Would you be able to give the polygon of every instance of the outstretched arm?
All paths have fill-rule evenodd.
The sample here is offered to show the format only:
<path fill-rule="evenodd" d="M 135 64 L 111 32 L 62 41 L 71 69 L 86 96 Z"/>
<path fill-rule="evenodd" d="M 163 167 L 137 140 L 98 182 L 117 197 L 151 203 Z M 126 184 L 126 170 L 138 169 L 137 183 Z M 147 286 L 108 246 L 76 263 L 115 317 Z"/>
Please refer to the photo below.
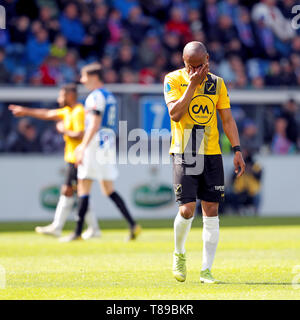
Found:
<path fill-rule="evenodd" d="M 47 109 L 29 108 L 17 105 L 15 105 L 11 104 L 10 106 L 9 104 L 9 110 L 12 111 L 13 115 L 17 117 L 27 117 L 25 116 L 37 118 L 43 120 L 50 120 L 57 121 L 62 119 L 57 115 L 57 110 L 53 109 Z"/>
<path fill-rule="evenodd" d="M 230 142 L 232 146 L 232 147 L 239 146 L 240 142 L 238 130 L 230 108 L 225 108 L 227 109 L 218 109 L 219 113 L 220 116 L 222 121 L 223 129 Z M 235 152 L 234 161 L 235 172 L 237 176 L 238 177 L 242 176 L 245 170 L 245 163 L 243 159 L 242 154 L 240 151 L 236 151 L 238 152 Z"/>

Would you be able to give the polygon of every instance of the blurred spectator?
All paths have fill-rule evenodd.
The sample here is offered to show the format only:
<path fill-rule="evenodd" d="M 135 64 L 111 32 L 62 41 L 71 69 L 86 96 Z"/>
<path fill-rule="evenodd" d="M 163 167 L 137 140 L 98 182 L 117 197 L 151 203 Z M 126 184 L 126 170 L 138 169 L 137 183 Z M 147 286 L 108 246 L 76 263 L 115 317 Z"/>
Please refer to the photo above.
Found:
<path fill-rule="evenodd" d="M 118 76 L 115 70 L 113 69 L 106 69 L 105 73 L 104 74 L 104 79 L 105 83 L 109 83 L 107 84 L 113 83 L 117 83 L 118 81 Z"/>
<path fill-rule="evenodd" d="M 161 54 L 156 56 L 156 58 L 154 62 L 155 67 L 161 72 L 167 72 L 166 69 L 167 64 L 167 60 L 166 56 L 164 52 L 161 52 Z"/>
<path fill-rule="evenodd" d="M 239 89 L 243 89 L 247 87 L 248 81 L 247 77 L 245 73 L 238 73 L 235 81 L 235 88 Z"/>
<path fill-rule="evenodd" d="M 127 68 L 123 68 L 121 71 L 120 75 L 121 79 L 121 83 L 129 84 L 132 83 L 137 83 L 137 75 L 131 70 Z"/>
<path fill-rule="evenodd" d="M 108 22 L 108 27 L 110 35 L 110 37 L 108 41 L 108 46 L 117 47 L 121 39 L 122 33 L 122 24 L 120 11 L 114 9 L 110 12 Z"/>
<path fill-rule="evenodd" d="M 139 83 L 144 84 L 151 84 L 155 83 L 155 81 L 157 74 L 157 70 L 153 67 L 149 67 L 151 66 L 144 68 L 140 70 L 139 75 Z"/>
<path fill-rule="evenodd" d="M 123 18 L 127 18 L 131 9 L 134 7 L 138 6 L 139 4 L 137 0 L 112 0 L 113 6 L 118 9 L 121 13 Z"/>
<path fill-rule="evenodd" d="M 5 29 L 0 29 L 0 47 L 4 47 L 8 46 L 10 42 L 9 39 L 9 34 L 7 30 Z"/>
<path fill-rule="evenodd" d="M 57 85 L 62 82 L 62 77 L 61 72 L 59 68 L 59 59 L 55 57 L 51 56 L 49 56 L 40 67 L 41 79 L 43 85 Z"/>
<path fill-rule="evenodd" d="M 291 61 L 285 60 L 282 61 L 282 65 L 281 80 L 281 85 L 288 86 L 286 87 L 295 86 L 297 82 L 297 78 L 295 73 L 290 62 Z"/>
<path fill-rule="evenodd" d="M 11 77 L 11 82 L 15 85 L 25 85 L 26 81 L 26 69 L 22 67 L 18 67 L 14 69 L 12 74 Z"/>
<path fill-rule="evenodd" d="M 25 45 L 29 32 L 30 21 L 28 17 L 24 16 L 19 16 L 21 17 L 16 18 L 15 24 L 9 27 L 10 39 L 12 43 L 13 44 L 18 45 L 20 44 Z"/>
<path fill-rule="evenodd" d="M 173 7 L 171 10 L 170 14 L 170 18 L 168 22 L 166 24 L 166 31 L 169 32 L 174 32 L 181 36 L 184 42 L 187 42 L 191 40 L 191 32 L 190 28 L 188 24 L 185 20 L 182 11 L 177 7 Z"/>
<path fill-rule="evenodd" d="M 90 40 L 92 45 L 92 41 L 95 42 L 95 49 L 99 57 L 101 57 L 104 53 L 105 46 L 108 41 L 110 38 L 110 33 L 108 25 L 108 17 L 107 19 L 108 11 L 108 7 L 104 4 L 100 4 L 96 6 L 94 16 L 95 14 L 95 19 L 93 19 L 92 24 L 89 30 L 90 30 L 90 35 L 92 35 L 94 40 Z"/>
<path fill-rule="evenodd" d="M 272 142 L 271 147 L 272 153 L 280 155 L 288 154 L 296 152 L 295 151 L 295 146 L 287 137 L 287 127 L 288 123 L 286 119 L 282 117 L 280 117 L 276 119 L 275 124 L 275 133 Z"/>
<path fill-rule="evenodd" d="M 281 12 L 286 19 L 292 19 L 294 15 L 292 12 L 292 10 L 293 6 L 297 4 L 297 1 L 295 0 L 283 0 L 279 2 L 278 1 L 278 6 Z"/>
<path fill-rule="evenodd" d="M 206 29 L 206 31 L 212 28 L 215 28 L 218 22 L 219 14 L 219 12 L 217 4 L 217 0 L 205 0 L 205 3 L 204 3 L 202 16 L 204 20 L 204 25 L 207 26 Z"/>
<path fill-rule="evenodd" d="M 246 58 L 245 57 L 244 50 L 243 50 L 241 42 L 237 38 L 233 38 L 233 39 L 229 41 L 226 47 L 227 58 L 228 57 L 235 55 L 238 56 L 242 59 Z"/>
<path fill-rule="evenodd" d="M 172 0 L 156 0 L 154 1 L 139 1 L 142 8 L 145 14 L 148 16 L 156 18 L 159 21 L 164 22 L 168 19 L 166 13 L 171 6 L 172 2 Z"/>
<path fill-rule="evenodd" d="M 149 21 L 147 17 L 143 16 L 142 12 L 139 6 L 134 6 L 130 9 L 128 17 L 124 22 L 123 25 L 128 34 L 133 42 L 138 45 L 144 38 L 146 33 L 149 29 Z"/>
<path fill-rule="evenodd" d="M 292 28 L 290 21 L 286 19 L 282 14 L 278 7 L 276 7 L 276 0 L 261 0 L 260 3 L 255 4 L 252 10 L 252 19 L 256 22 L 263 20 L 265 25 L 270 28 L 279 39 L 285 41 L 291 39 L 296 34 Z"/>
<path fill-rule="evenodd" d="M 16 22 L 9 29 L 10 38 L 11 44 L 7 47 L 7 51 L 11 60 L 12 60 L 13 65 L 19 65 L 25 62 L 24 60 L 25 48 L 27 40 L 29 34 L 29 30 L 30 22 L 29 18 L 25 16 L 21 16 L 21 17 L 16 18 Z"/>
<path fill-rule="evenodd" d="M 199 41 L 205 43 L 206 43 L 206 38 L 205 33 L 201 30 L 197 30 L 199 31 L 193 31 L 192 36 L 193 40 L 195 41 Z"/>
<path fill-rule="evenodd" d="M 111 69 L 113 66 L 113 60 L 111 56 L 107 55 L 105 55 L 101 60 L 101 62 L 103 69 Z"/>
<path fill-rule="evenodd" d="M 252 80 L 252 87 L 258 89 L 263 89 L 265 84 L 264 79 L 263 77 L 259 76 L 255 77 Z"/>
<path fill-rule="evenodd" d="M 48 126 L 41 136 L 41 140 L 42 152 L 48 154 L 50 153 L 61 152 L 64 150 L 64 141 L 62 135 L 59 133 L 57 131 L 54 123 L 53 123 L 49 126 Z"/>
<path fill-rule="evenodd" d="M 267 76 L 266 74 L 265 81 L 267 86 L 277 86 L 281 85 L 282 82 L 281 77 L 281 67 L 279 62 L 277 61 L 272 61 L 270 64 L 269 70 Z"/>
<path fill-rule="evenodd" d="M 48 40 L 48 34 L 46 30 L 44 29 L 39 29 L 41 30 L 37 31 L 36 35 L 29 40 L 26 47 L 27 59 L 29 63 L 30 64 L 36 66 L 40 65 L 48 55 L 50 51 L 50 44 Z"/>
<path fill-rule="evenodd" d="M 156 58 L 160 53 L 161 55 L 161 45 L 159 39 L 155 33 L 153 32 L 149 32 L 146 37 L 146 38 L 139 47 L 138 54 L 140 62 L 142 66 L 149 66 L 153 65 Z"/>
<path fill-rule="evenodd" d="M 62 63 L 59 69 L 60 69 L 62 78 L 61 82 L 63 83 L 67 83 L 76 82 L 78 78 L 79 70 L 77 63 L 78 63 L 78 55 L 76 50 L 70 50 L 66 55 L 64 58 Z"/>
<path fill-rule="evenodd" d="M 10 130 L 10 122 L 6 120 L 10 117 L 9 112 L 9 111 L 6 104 L 2 103 L 0 103 L 0 124 L 1 122 L 0 131 L 0 152 L 4 152 L 5 150 L 6 137 Z"/>
<path fill-rule="evenodd" d="M 228 44 L 231 40 L 238 38 L 238 34 L 236 29 L 230 16 L 226 15 L 223 15 L 219 17 L 217 26 L 215 29 L 211 29 L 209 33 L 209 37 L 213 40 L 221 41 L 224 45 Z"/>
<path fill-rule="evenodd" d="M 290 57 L 290 61 L 292 65 L 292 69 L 294 70 L 296 76 L 298 76 L 300 73 L 300 55 L 293 53 L 292 53 Z"/>
<path fill-rule="evenodd" d="M 295 100 L 294 99 L 290 99 L 284 104 L 283 104 L 280 116 L 281 117 L 285 119 L 287 123 L 286 132 L 286 136 L 296 147 L 298 140 L 299 132 L 298 128 L 298 124 L 296 121 L 296 114 L 298 110 L 298 106 Z"/>
<path fill-rule="evenodd" d="M 199 31 L 201 31 L 203 27 L 203 22 L 202 24 L 200 16 L 200 12 L 198 9 L 194 8 L 192 9 L 190 9 L 188 13 L 188 22 L 190 26 L 190 29 L 192 33 Z"/>
<path fill-rule="evenodd" d="M 51 46 L 50 52 L 52 56 L 59 58 L 62 58 L 66 56 L 67 52 L 67 42 L 64 36 L 60 34 L 58 34 L 55 38 L 55 39 L 52 45 Z"/>
<path fill-rule="evenodd" d="M 29 76 L 29 84 L 32 86 L 42 86 L 42 76 L 40 71 L 38 69 L 37 71 L 33 71 Z"/>
<path fill-rule="evenodd" d="M 208 44 L 208 48 L 210 56 L 210 61 L 215 61 L 213 62 L 220 63 L 223 59 L 225 54 L 224 49 L 220 41 L 212 41 Z"/>
<path fill-rule="evenodd" d="M 242 149 L 246 149 L 249 154 L 254 154 L 258 153 L 260 144 L 257 138 L 257 133 L 258 129 L 255 123 L 251 120 L 249 119 L 245 119 L 240 139 L 240 141 Z"/>
<path fill-rule="evenodd" d="M 181 51 L 183 47 L 179 36 L 176 32 L 165 32 L 163 36 L 163 46 L 168 56 L 172 54 L 175 51 Z"/>
<path fill-rule="evenodd" d="M 217 68 L 217 73 L 224 78 L 225 81 L 227 81 L 227 86 L 230 88 L 235 88 L 239 87 L 242 88 L 246 86 L 247 84 L 247 77 L 245 72 L 245 68 L 240 56 L 236 55 L 230 55 L 228 59 L 229 60 L 223 60 L 219 65 L 218 70 Z"/>
<path fill-rule="evenodd" d="M 182 56 L 182 52 L 178 51 L 172 53 L 169 59 L 169 64 L 170 62 L 169 68 L 173 70 L 183 68 L 184 64 L 183 66 Z"/>
<path fill-rule="evenodd" d="M 300 54 L 300 36 L 296 36 L 292 41 L 292 52 L 296 54 Z"/>
<path fill-rule="evenodd" d="M 43 29 L 43 26 L 41 22 L 42 21 L 36 20 L 32 22 L 30 28 L 30 36 L 35 35 L 42 29 Z"/>
<path fill-rule="evenodd" d="M 54 16 L 55 11 L 53 7 L 50 7 L 46 5 L 45 6 L 41 6 L 40 11 L 40 15 L 39 20 L 42 21 L 43 25 L 43 27 L 47 29 L 49 34 L 49 38 L 51 42 L 53 41 L 56 35 L 59 31 L 60 26 L 59 22 Z"/>
<path fill-rule="evenodd" d="M 38 138 L 37 131 L 34 125 L 26 118 L 22 118 L 24 119 L 19 120 L 16 131 L 11 132 L 7 139 L 6 150 L 10 152 L 19 152 L 23 153 L 34 152 L 41 152 L 41 146 Z"/>
<path fill-rule="evenodd" d="M 0 48 L 0 84 L 7 84 L 9 81 L 9 73 L 6 66 L 4 62 L 5 58 L 5 50 Z"/>
<path fill-rule="evenodd" d="M 267 58 L 272 59 L 278 58 L 278 55 L 275 46 L 275 39 L 274 34 L 270 28 L 266 25 L 263 19 L 259 19 L 261 20 L 257 21 L 256 28 L 256 33 L 258 36 L 259 45 L 260 45 L 262 51 L 266 56 Z"/>
<path fill-rule="evenodd" d="M 244 148 L 243 154 L 246 165 L 246 167 L 244 175 L 238 178 L 235 173 L 232 174 L 231 191 L 226 194 L 225 205 L 224 203 L 225 208 L 222 210 L 228 211 L 228 207 L 230 207 L 236 212 L 243 215 L 250 214 L 257 214 L 261 198 L 260 192 L 261 190 L 261 182 L 263 170 L 259 163 L 253 159 L 253 155 Z"/>
<path fill-rule="evenodd" d="M 136 69 L 137 67 L 136 59 L 135 58 L 133 52 L 132 46 L 126 45 L 125 45 L 120 48 L 118 57 L 116 59 L 114 64 L 114 68 L 117 70 L 121 70 L 123 68 Z"/>
<path fill-rule="evenodd" d="M 79 45 L 83 43 L 85 35 L 84 29 L 82 24 L 79 19 L 78 14 L 78 8 L 76 4 L 74 3 L 68 3 L 64 11 L 60 18 L 60 24 L 62 33 L 66 38 L 68 41 L 70 45 Z"/>
<path fill-rule="evenodd" d="M 257 56 L 259 53 L 259 49 L 257 48 L 256 41 L 257 41 L 255 33 L 255 29 L 251 20 L 250 14 L 249 13 L 247 9 L 243 8 L 240 10 L 240 14 L 237 18 L 236 24 L 238 32 L 239 37 L 244 48 L 246 55 L 248 58 Z"/>

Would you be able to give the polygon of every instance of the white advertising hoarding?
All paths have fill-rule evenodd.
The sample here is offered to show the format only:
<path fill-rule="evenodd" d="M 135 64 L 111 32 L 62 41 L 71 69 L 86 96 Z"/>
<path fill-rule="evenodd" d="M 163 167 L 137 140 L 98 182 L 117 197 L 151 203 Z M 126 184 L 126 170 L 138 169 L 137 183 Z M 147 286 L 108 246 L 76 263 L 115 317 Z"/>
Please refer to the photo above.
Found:
<path fill-rule="evenodd" d="M 66 168 L 62 156 L 18 156 L 4 156 L 0 157 L 0 188 L 2 196 L 0 203 L 0 220 L 4 221 L 13 220 L 49 220 L 53 218 L 54 210 L 50 208 L 54 207 L 59 195 L 59 189 L 64 180 Z M 177 215 L 177 208 L 174 199 L 172 187 L 172 173 L 170 165 L 157 166 L 143 165 L 119 165 L 119 176 L 115 183 L 115 189 L 121 194 L 129 208 L 135 218 L 166 218 Z M 122 217 L 110 199 L 102 195 L 100 189 L 99 184 L 95 182 L 92 190 L 91 199 L 91 207 L 99 219 L 117 219 Z"/>
<path fill-rule="evenodd" d="M 59 195 L 59 187 L 64 182 L 65 166 L 62 156 L 19 156 L 0 156 L 0 190 L 1 194 L 0 209 L 0 221 L 51 220 L 54 214 L 53 208 Z M 115 184 L 116 189 L 124 198 L 134 217 L 138 219 L 147 218 L 153 219 L 162 218 L 173 218 L 177 212 L 177 206 L 174 199 L 172 187 L 172 165 L 131 165 L 118 165 L 120 174 Z M 259 212 L 260 216 L 300 216 L 299 192 L 300 188 L 300 156 L 283 156 L 279 157 L 269 156 L 262 156 L 258 158 L 263 168 L 262 195 L 262 200 Z M 110 200 L 102 195 L 98 183 L 94 183 L 91 199 L 91 207 L 99 219 L 120 219 L 121 215 Z M 232 157 L 224 157 L 225 174 L 230 175 L 232 171 Z"/>

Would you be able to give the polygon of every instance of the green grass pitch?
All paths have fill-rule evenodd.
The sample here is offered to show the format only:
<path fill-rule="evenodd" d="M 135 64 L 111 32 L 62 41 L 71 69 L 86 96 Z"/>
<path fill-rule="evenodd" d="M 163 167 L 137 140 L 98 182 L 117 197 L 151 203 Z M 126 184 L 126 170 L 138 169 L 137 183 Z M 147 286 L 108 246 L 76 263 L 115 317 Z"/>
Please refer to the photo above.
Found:
<path fill-rule="evenodd" d="M 102 238 L 70 243 L 59 243 L 56 238 L 38 235 L 32 231 L 35 223 L 0 223 L 0 264 L 6 271 L 6 288 L 0 288 L 0 299 L 183 299 L 300 299 L 300 288 L 292 284 L 293 278 L 297 279 L 297 273 L 293 273 L 293 268 L 299 264 L 298 273 L 300 273 L 300 218 L 251 218 L 221 217 L 220 241 L 213 269 L 214 276 L 223 282 L 216 285 L 200 284 L 199 279 L 202 255 L 201 218 L 195 219 L 187 243 L 187 265 L 188 275 L 185 283 L 176 282 L 171 273 L 173 244 L 172 221 L 141 221 L 143 232 L 136 242 L 124 242 L 127 232 L 124 222 L 104 222 L 100 224 L 102 228 Z M 69 230 L 73 224 L 68 223 Z"/>

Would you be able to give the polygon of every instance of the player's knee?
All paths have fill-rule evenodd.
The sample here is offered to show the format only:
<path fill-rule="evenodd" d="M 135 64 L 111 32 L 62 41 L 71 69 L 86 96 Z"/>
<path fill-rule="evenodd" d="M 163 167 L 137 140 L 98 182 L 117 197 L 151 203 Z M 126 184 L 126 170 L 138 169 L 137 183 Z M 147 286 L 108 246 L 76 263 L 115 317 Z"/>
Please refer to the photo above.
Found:
<path fill-rule="evenodd" d="M 113 184 L 107 183 L 102 183 L 101 185 L 101 189 L 103 194 L 108 197 L 112 194 L 113 194 L 115 190 L 114 189 L 112 185 Z"/>
<path fill-rule="evenodd" d="M 61 189 L 61 194 L 67 197 L 69 197 L 73 196 L 73 190 L 71 186 L 63 185 Z"/>
<path fill-rule="evenodd" d="M 104 195 L 104 196 L 109 197 L 115 192 L 113 190 L 109 190 L 103 189 L 102 191 Z"/>
<path fill-rule="evenodd" d="M 193 217 L 195 209 L 195 205 L 189 204 L 184 204 L 179 207 L 179 211 L 182 217 L 186 219 L 189 219 Z"/>
<path fill-rule="evenodd" d="M 218 212 L 219 204 L 214 202 L 207 202 L 205 203 L 206 204 L 202 203 L 202 208 L 204 215 L 210 217 L 217 216 L 218 214 Z"/>

